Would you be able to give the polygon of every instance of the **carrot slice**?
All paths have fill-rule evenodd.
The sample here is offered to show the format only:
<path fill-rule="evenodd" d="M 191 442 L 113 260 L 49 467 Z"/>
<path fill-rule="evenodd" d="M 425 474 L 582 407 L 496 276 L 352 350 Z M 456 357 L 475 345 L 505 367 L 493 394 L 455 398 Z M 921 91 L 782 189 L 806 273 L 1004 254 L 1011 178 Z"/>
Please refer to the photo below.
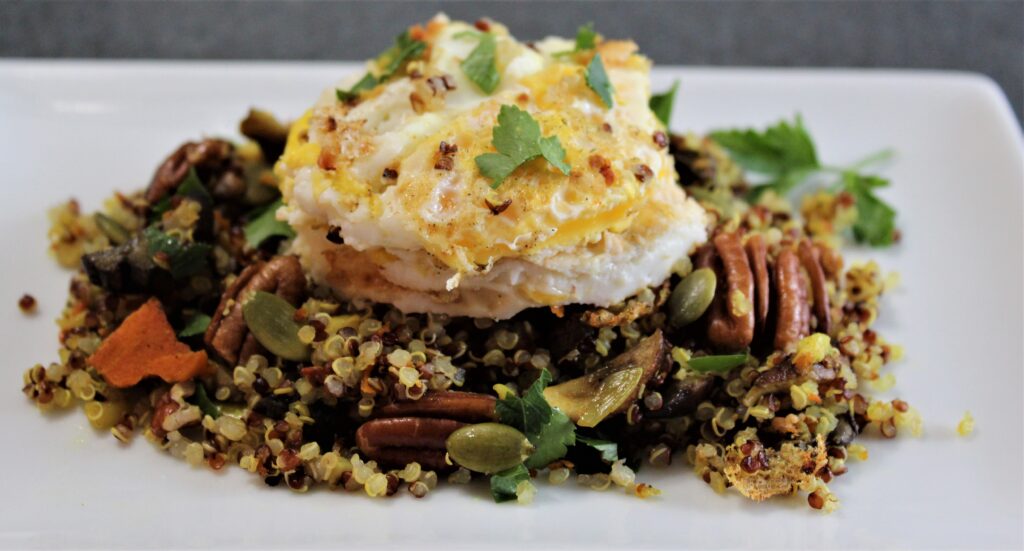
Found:
<path fill-rule="evenodd" d="M 167 382 L 184 382 L 208 371 L 209 362 L 205 351 L 194 352 L 185 344 L 179 341 L 165 314 L 161 303 L 156 298 L 152 298 L 127 317 L 117 329 L 105 338 L 95 353 L 88 358 L 88 362 L 114 387 L 123 388 L 133 386 L 147 376 L 157 376 Z"/>

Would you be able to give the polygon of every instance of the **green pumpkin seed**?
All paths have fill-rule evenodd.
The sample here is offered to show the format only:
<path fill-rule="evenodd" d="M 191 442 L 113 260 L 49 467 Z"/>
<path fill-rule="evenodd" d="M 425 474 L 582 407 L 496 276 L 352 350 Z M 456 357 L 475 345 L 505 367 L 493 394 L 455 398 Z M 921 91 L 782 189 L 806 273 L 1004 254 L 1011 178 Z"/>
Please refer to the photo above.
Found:
<path fill-rule="evenodd" d="M 582 427 L 594 427 L 608 416 L 622 408 L 624 404 L 636 398 L 644 372 L 643 367 L 635 367 L 618 371 L 610 374 L 602 381 L 595 394 L 591 399 L 585 411 L 576 424 Z"/>
<path fill-rule="evenodd" d="M 705 373 L 713 372 L 716 373 L 725 373 L 734 368 L 746 363 L 748 359 L 748 354 L 732 354 L 728 355 L 714 355 L 691 358 L 687 363 L 688 367 L 696 372 Z"/>
<path fill-rule="evenodd" d="M 115 245 L 120 245 L 125 243 L 132 237 L 127 229 L 111 217 L 101 213 L 96 213 L 94 218 L 97 226 L 104 235 Z"/>
<path fill-rule="evenodd" d="M 675 328 L 681 328 L 692 323 L 701 317 L 710 305 L 714 297 L 717 283 L 714 271 L 709 268 L 700 268 L 690 273 L 677 284 L 668 300 L 668 316 L 670 325 Z"/>
<path fill-rule="evenodd" d="M 533 447 L 524 434 L 512 427 L 498 423 L 483 423 L 463 427 L 451 433 L 446 442 L 446 446 L 449 456 L 458 464 L 470 470 L 488 474 L 503 471 L 514 467 L 524 462 L 533 451 Z"/>
<path fill-rule="evenodd" d="M 287 360 L 302 361 L 309 357 L 310 347 L 299 339 L 298 334 L 300 326 L 294 321 L 295 308 L 279 296 L 258 290 L 243 306 L 243 316 L 250 331 L 261 344 L 272 353 Z"/>

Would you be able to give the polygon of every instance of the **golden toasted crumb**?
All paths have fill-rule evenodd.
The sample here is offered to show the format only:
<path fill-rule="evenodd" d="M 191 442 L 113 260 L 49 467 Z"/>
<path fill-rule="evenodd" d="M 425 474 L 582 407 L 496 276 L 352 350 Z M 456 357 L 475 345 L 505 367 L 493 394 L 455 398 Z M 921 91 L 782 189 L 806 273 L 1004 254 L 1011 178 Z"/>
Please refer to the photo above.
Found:
<path fill-rule="evenodd" d="M 743 469 L 741 463 L 745 456 L 739 445 L 734 444 L 726 448 L 724 472 L 729 482 L 744 496 L 755 501 L 762 501 L 778 495 L 789 495 L 798 490 L 809 490 L 816 479 L 815 474 L 826 465 L 828 460 L 823 436 L 818 434 L 815 448 L 803 449 L 791 443 L 786 443 L 778 450 L 766 450 L 767 466 L 752 472 Z"/>

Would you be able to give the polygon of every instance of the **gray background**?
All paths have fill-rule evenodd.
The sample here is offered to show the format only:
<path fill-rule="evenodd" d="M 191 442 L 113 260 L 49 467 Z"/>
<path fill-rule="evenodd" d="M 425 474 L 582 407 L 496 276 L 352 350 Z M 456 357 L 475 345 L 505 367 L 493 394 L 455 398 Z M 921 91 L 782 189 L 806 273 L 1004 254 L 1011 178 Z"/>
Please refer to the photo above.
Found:
<path fill-rule="evenodd" d="M 333 1 L 117 1 L 105 0 L 55 1 L 0 0 L 0 57 L 231 59 L 363 59 L 381 52 L 408 23 L 425 20 L 442 9 L 454 18 L 474 20 L 484 14 L 506 23 L 519 38 L 530 39 L 552 34 L 571 35 L 581 22 L 593 21 L 602 34 L 612 37 L 633 37 L 655 62 L 663 64 L 765 66 L 878 67 L 953 69 L 986 73 L 1002 86 L 1020 119 L 1024 102 L 1024 0 L 928 1 L 708 1 L 609 2 Z"/>

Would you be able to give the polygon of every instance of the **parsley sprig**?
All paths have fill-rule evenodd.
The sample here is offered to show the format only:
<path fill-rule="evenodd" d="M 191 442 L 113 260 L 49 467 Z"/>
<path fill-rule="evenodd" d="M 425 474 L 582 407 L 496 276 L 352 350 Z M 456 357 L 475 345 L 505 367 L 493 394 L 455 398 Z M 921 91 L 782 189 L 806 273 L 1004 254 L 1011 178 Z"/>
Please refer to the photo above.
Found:
<path fill-rule="evenodd" d="M 488 32 L 484 33 L 472 31 L 465 31 L 455 35 L 455 38 L 478 38 L 478 44 L 460 64 L 463 73 L 483 92 L 489 94 L 495 91 L 500 82 L 500 75 L 497 68 L 496 56 L 497 48 L 497 41 L 494 35 Z"/>
<path fill-rule="evenodd" d="M 419 57 L 426 48 L 426 42 L 412 38 L 407 30 L 396 37 L 395 42 L 391 47 L 376 58 L 375 63 L 380 73 L 376 75 L 372 72 L 368 72 L 349 90 L 336 89 L 336 96 L 341 101 L 349 101 L 358 97 L 361 92 L 372 89 L 390 78 L 402 68 L 407 62 Z"/>
<path fill-rule="evenodd" d="M 476 157 L 475 162 L 482 175 L 490 179 L 492 188 L 496 188 L 514 171 L 523 164 L 538 157 L 543 157 L 564 174 L 568 174 L 571 168 L 565 161 L 565 151 L 557 136 L 542 137 L 539 124 L 529 113 L 513 105 L 502 105 L 497 120 L 498 124 L 492 129 L 492 142 L 498 153 L 485 153 Z"/>
<path fill-rule="evenodd" d="M 653 94 L 649 101 L 649 106 L 651 110 L 660 121 L 668 128 L 671 119 L 671 115 L 674 105 L 674 99 L 680 82 L 676 80 L 668 91 L 660 94 Z"/>
<path fill-rule="evenodd" d="M 766 181 L 753 187 L 750 198 L 755 199 L 764 191 L 772 190 L 782 197 L 810 180 L 812 176 L 827 175 L 840 175 L 833 189 L 846 191 L 854 198 L 858 216 L 853 226 L 854 237 L 859 242 L 879 247 L 890 245 L 894 240 L 896 211 L 873 192 L 877 189 L 888 186 L 890 181 L 880 177 L 863 173 L 862 168 L 889 158 L 893 152 L 885 150 L 849 167 L 834 167 L 820 163 L 813 140 L 803 125 L 801 117 L 797 115 L 793 123 L 783 120 L 761 131 L 753 129 L 736 129 L 713 131 L 711 137 L 728 151 L 732 159 L 747 171 L 760 175 Z"/>
<path fill-rule="evenodd" d="M 585 79 L 587 84 L 600 98 L 605 106 L 610 109 L 614 106 L 613 95 L 613 88 L 604 66 L 600 53 L 596 53 L 588 65 L 585 70 Z"/>

